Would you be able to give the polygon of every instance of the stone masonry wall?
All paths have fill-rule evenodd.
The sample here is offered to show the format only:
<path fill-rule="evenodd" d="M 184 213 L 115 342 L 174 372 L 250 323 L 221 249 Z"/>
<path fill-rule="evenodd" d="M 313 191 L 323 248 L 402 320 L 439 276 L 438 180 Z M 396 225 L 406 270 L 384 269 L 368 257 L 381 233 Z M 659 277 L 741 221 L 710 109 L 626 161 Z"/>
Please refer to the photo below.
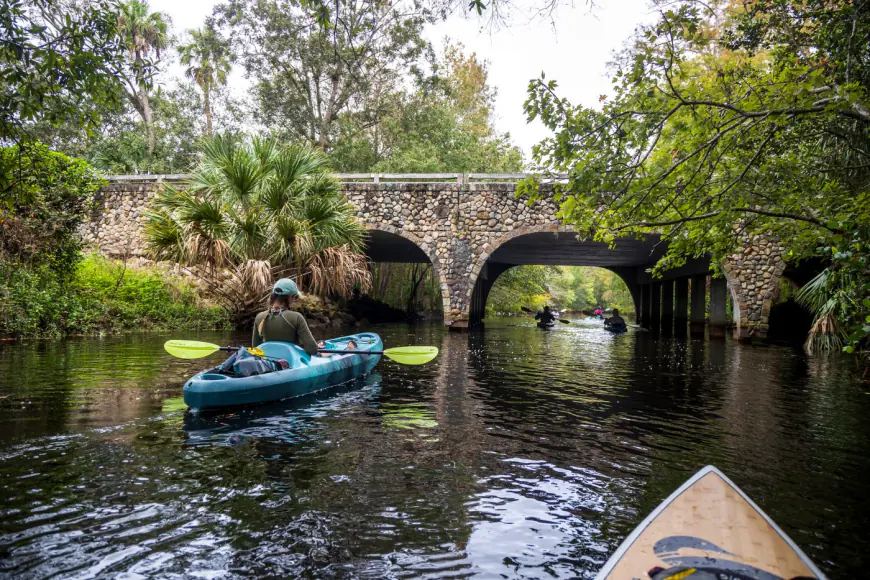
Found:
<path fill-rule="evenodd" d="M 765 338 L 767 334 L 770 310 L 779 290 L 779 281 L 786 267 L 782 257 L 784 251 L 777 237 L 749 236 L 740 237 L 741 242 L 739 251 L 731 254 L 722 266 L 734 299 L 735 336 L 740 339 Z"/>
<path fill-rule="evenodd" d="M 343 190 L 367 229 L 389 232 L 406 238 L 421 248 L 429 258 L 440 280 L 446 324 L 460 327 L 467 324 L 474 285 L 489 256 L 502 244 L 514 237 L 528 233 L 565 230 L 556 216 L 557 205 L 548 199 L 531 203 L 515 197 L 516 185 L 512 183 L 480 183 L 431 182 L 427 183 L 342 183 Z M 735 315 L 738 335 L 762 337 L 766 334 L 769 309 L 784 267 L 779 246 L 773 241 L 760 239 L 746 240 L 740 253 L 735 252 L 723 266 L 736 304 Z M 143 212 L 148 202 L 163 185 L 152 183 L 113 183 L 98 193 L 89 223 L 82 233 L 86 245 L 112 257 L 139 256 L 145 254 L 141 232 L 144 221 Z"/>
<path fill-rule="evenodd" d="M 540 201 L 530 205 L 514 196 L 516 186 L 512 183 L 476 183 L 468 184 L 446 183 L 346 183 L 343 187 L 350 202 L 358 211 L 357 215 L 368 228 L 386 231 L 403 236 L 418 245 L 430 258 L 440 278 L 446 320 L 447 324 L 462 325 L 468 319 L 471 296 L 477 276 L 489 256 L 508 233 L 521 230 L 525 232 L 557 230 L 561 229 L 555 216 L 557 207 L 550 201 Z"/>
<path fill-rule="evenodd" d="M 133 257 L 144 256 L 144 245 L 141 233 L 144 223 L 143 214 L 150 200 L 159 189 L 160 183 L 115 183 L 97 192 L 89 218 L 89 222 L 82 232 L 82 237 L 86 246 L 95 249 L 108 256 L 121 258 L 126 256 Z"/>

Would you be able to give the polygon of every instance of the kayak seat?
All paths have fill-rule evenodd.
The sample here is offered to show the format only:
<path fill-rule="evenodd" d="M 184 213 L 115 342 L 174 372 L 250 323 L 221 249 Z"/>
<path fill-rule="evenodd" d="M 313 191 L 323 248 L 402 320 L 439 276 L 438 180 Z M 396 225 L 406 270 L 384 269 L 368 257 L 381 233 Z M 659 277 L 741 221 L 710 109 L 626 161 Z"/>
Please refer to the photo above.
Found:
<path fill-rule="evenodd" d="M 290 343 L 275 341 L 269 341 L 261 344 L 259 348 L 263 351 L 264 355 L 268 357 L 287 360 L 289 364 L 289 368 L 295 368 L 300 366 L 309 364 L 311 358 L 302 348 Z"/>

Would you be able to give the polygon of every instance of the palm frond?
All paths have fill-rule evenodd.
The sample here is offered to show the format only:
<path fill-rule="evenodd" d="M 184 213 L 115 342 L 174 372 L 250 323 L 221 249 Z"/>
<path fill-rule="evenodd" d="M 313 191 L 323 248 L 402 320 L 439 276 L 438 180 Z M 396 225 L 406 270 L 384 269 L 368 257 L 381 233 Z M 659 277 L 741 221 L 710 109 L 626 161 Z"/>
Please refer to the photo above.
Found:
<path fill-rule="evenodd" d="M 259 259 L 267 255 L 269 251 L 268 247 L 271 230 L 262 212 L 254 210 L 248 210 L 241 213 L 236 213 L 231 217 L 232 223 L 231 232 L 228 237 L 228 241 L 235 254 L 241 257 Z"/>
<path fill-rule="evenodd" d="M 814 321 L 804 345 L 805 351 L 810 355 L 820 352 L 830 352 L 841 349 L 844 343 L 845 335 L 838 325 L 836 314 L 837 309 L 843 299 L 836 290 L 831 288 L 832 271 L 826 268 L 801 288 L 795 295 L 795 300 L 800 304 L 814 313 Z"/>
<path fill-rule="evenodd" d="M 354 288 L 358 287 L 362 291 L 368 291 L 371 287 L 371 274 L 365 256 L 354 251 L 347 246 L 333 246 L 317 252 L 308 262 L 305 267 L 305 275 L 308 289 L 317 294 L 327 296 L 339 296 L 348 297 L 352 295 Z"/>
<path fill-rule="evenodd" d="M 355 287 L 369 288 L 371 278 L 363 252 L 365 232 L 332 176 L 327 171 L 326 157 L 309 146 L 285 146 L 270 138 L 258 138 L 246 143 L 228 135 L 218 135 L 202 142 L 204 156 L 185 187 L 179 189 L 168 187 L 155 198 L 149 218 L 149 243 L 155 255 L 197 268 L 201 275 L 211 279 L 223 304 L 238 320 L 247 319 L 248 309 L 259 307 L 271 284 L 273 271 L 288 272 L 315 294 L 349 295 Z"/>
<path fill-rule="evenodd" d="M 183 228 L 171 213 L 162 208 L 157 207 L 146 212 L 145 217 L 144 235 L 147 252 L 151 259 L 173 261 L 179 263 L 186 263 L 185 248 Z"/>

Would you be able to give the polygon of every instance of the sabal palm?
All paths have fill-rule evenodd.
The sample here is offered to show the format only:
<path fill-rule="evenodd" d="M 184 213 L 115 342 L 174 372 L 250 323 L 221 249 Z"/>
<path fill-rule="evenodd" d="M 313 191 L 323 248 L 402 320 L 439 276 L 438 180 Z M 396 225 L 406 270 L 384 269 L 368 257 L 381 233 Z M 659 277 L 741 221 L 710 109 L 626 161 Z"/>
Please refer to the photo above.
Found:
<path fill-rule="evenodd" d="M 178 47 L 181 64 L 186 66 L 185 75 L 196 83 L 203 91 L 207 130 L 207 135 L 212 136 L 212 118 L 210 100 L 212 90 L 221 85 L 225 84 L 231 67 L 230 52 L 226 44 L 212 27 L 190 30 L 191 42 Z"/>
<path fill-rule="evenodd" d="M 163 14 L 159 12 L 151 13 L 147 1 L 131 0 L 120 5 L 117 27 L 117 33 L 128 49 L 132 63 L 135 86 L 128 87 L 128 96 L 145 124 L 147 136 L 147 145 L 149 157 L 153 153 L 156 141 L 148 93 L 147 59 L 152 50 L 159 59 L 160 51 L 166 48 L 168 41 L 168 24 Z"/>
<path fill-rule="evenodd" d="M 156 197 L 145 230 L 146 241 L 153 257 L 196 267 L 208 278 L 216 293 L 241 322 L 257 308 L 275 276 L 291 275 L 316 294 L 348 295 L 355 285 L 369 286 L 370 276 L 363 253 L 364 232 L 334 179 L 328 174 L 324 154 L 307 146 L 285 146 L 271 139 L 255 139 L 249 143 L 241 143 L 231 138 L 219 136 L 205 142 L 203 160 L 182 189 L 168 187 Z M 228 272 L 229 280 L 221 281 Z"/>

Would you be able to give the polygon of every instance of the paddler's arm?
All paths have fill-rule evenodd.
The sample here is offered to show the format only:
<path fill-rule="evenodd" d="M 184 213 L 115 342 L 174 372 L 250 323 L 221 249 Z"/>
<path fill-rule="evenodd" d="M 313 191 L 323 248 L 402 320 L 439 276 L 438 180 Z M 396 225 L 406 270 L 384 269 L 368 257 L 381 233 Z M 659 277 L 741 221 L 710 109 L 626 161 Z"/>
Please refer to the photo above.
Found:
<path fill-rule="evenodd" d="M 263 338 L 259 330 L 262 322 L 267 314 L 268 313 L 259 313 L 255 318 L 253 327 L 252 340 L 252 347 L 256 347 L 264 342 Z"/>
<path fill-rule="evenodd" d="M 297 340 L 300 345 L 309 355 L 313 356 L 317 354 L 318 348 L 317 343 L 313 337 L 305 319 L 301 313 L 295 312 L 294 320 L 297 336 Z"/>

